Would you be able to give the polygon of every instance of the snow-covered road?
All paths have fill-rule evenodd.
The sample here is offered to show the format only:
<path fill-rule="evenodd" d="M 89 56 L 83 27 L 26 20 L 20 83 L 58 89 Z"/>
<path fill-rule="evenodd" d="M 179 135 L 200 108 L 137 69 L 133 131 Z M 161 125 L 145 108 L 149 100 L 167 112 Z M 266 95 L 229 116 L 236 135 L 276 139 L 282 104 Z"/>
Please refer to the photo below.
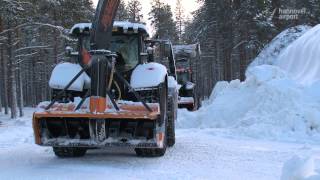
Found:
<path fill-rule="evenodd" d="M 51 148 L 41 147 L 34 144 L 31 120 L 34 109 L 26 109 L 26 116 L 20 119 L 12 120 L 0 113 L 0 180 L 21 179 L 33 180 L 88 179 L 179 179 L 248 180 L 320 180 L 320 78 L 320 62 L 316 57 L 320 57 L 319 51 L 310 51 L 319 48 L 319 44 L 313 37 L 320 39 L 320 25 L 294 42 L 286 50 L 288 43 L 300 36 L 311 27 L 303 27 L 290 29 L 279 35 L 257 58 L 247 71 L 245 81 L 219 82 L 216 86 L 210 98 L 204 103 L 202 108 L 196 112 L 179 111 L 177 126 L 179 127 L 176 134 L 177 142 L 175 146 L 169 149 L 164 157 L 158 158 L 137 158 L 133 150 L 115 149 L 89 151 L 86 157 L 73 159 L 60 159 L 54 156 Z M 290 66 L 277 66 L 273 64 L 279 54 L 279 48 L 286 52 L 281 59 L 285 63 L 290 60 Z M 295 61 L 299 61 L 302 65 L 295 66 Z M 291 77 L 289 72 L 300 75 Z M 307 81 L 312 85 L 302 85 Z M 303 57 L 309 57 L 307 62 Z M 296 72 L 297 68 L 303 72 Z"/>
<path fill-rule="evenodd" d="M 212 179 L 251 180 L 260 179 L 271 180 L 280 178 L 283 164 L 294 155 L 320 154 L 320 145 L 310 145 L 268 141 L 242 138 L 231 136 L 227 136 L 224 131 L 212 129 L 186 129 L 177 131 L 177 143 L 174 147 L 169 149 L 164 157 L 160 158 L 137 158 L 132 150 L 111 149 L 107 150 L 95 150 L 89 151 L 88 155 L 82 158 L 72 159 L 60 159 L 55 157 L 51 149 L 34 145 L 31 124 L 31 115 L 32 109 L 28 109 L 27 115 L 22 119 L 13 121 L 0 113 L 0 121 L 4 122 L 0 129 L 0 179 L 8 180 L 9 179 L 51 179 L 55 180 L 64 179 L 175 179 Z"/>

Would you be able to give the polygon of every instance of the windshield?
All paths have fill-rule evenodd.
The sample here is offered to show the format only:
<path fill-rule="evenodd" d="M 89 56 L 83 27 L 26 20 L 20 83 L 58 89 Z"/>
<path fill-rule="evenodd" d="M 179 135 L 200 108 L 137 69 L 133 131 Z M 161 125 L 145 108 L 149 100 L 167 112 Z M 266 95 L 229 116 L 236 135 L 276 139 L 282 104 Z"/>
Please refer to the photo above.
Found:
<path fill-rule="evenodd" d="M 119 36 L 113 36 L 111 42 L 111 46 L 110 50 L 113 52 L 116 52 L 118 56 L 117 60 L 117 64 L 121 69 L 126 70 L 130 70 L 134 68 L 139 62 L 138 45 L 138 40 L 137 36 L 127 36 L 121 35 Z"/>
<path fill-rule="evenodd" d="M 116 52 L 118 56 L 117 61 L 117 65 L 120 71 L 121 70 L 125 70 L 125 71 L 133 69 L 139 62 L 138 36 L 137 36 L 136 36 L 116 35 L 118 36 L 112 36 L 111 43 L 110 51 L 115 52 Z M 90 49 L 90 38 L 88 37 L 89 38 L 85 38 L 83 44 L 86 49 Z"/>
<path fill-rule="evenodd" d="M 183 85 L 190 81 L 190 76 L 188 72 L 181 72 L 177 74 L 178 79 L 178 83 L 182 85 Z"/>
<path fill-rule="evenodd" d="M 179 68 L 185 68 L 190 66 L 189 61 L 188 60 L 184 58 L 185 59 L 180 59 L 176 60 L 176 67 Z"/>

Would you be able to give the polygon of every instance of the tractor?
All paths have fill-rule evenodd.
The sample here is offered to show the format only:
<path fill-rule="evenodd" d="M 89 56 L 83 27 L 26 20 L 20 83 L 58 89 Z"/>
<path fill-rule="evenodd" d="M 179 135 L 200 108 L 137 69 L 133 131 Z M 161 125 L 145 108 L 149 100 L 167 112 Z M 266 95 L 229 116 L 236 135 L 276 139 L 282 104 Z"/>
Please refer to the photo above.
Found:
<path fill-rule="evenodd" d="M 138 156 L 147 157 L 156 157 L 164 155 L 167 148 L 175 145 L 175 128 L 178 87 L 175 74 L 163 65 L 154 61 L 154 45 L 150 45 L 149 34 L 144 24 L 125 22 L 114 22 L 115 13 L 120 0 L 100 0 L 98 5 L 94 22 L 77 24 L 70 30 L 70 36 L 78 41 L 75 52 L 71 48 L 67 48 L 74 61 L 57 64 L 53 70 L 49 83 L 52 90 L 52 97 L 51 101 L 39 103 L 37 110 L 33 116 L 33 126 L 36 144 L 43 146 L 51 146 L 56 156 L 61 157 L 77 157 L 84 156 L 88 150 L 92 149 L 114 147 L 133 148 Z M 164 58 L 171 58 L 171 66 L 175 66 L 173 57 L 170 57 L 165 51 Z M 165 43 L 163 47 L 169 47 Z"/>
<path fill-rule="evenodd" d="M 197 79 L 195 71 L 200 60 L 201 51 L 200 50 L 200 45 L 198 44 L 192 44 L 188 45 L 175 45 L 174 48 L 174 53 L 176 58 L 177 74 L 178 83 L 182 86 L 179 90 L 179 101 L 178 99 L 179 108 L 185 108 L 190 111 L 195 111 L 196 109 L 197 111 L 200 106 L 200 100 L 197 91 L 197 83 L 196 81 Z"/>

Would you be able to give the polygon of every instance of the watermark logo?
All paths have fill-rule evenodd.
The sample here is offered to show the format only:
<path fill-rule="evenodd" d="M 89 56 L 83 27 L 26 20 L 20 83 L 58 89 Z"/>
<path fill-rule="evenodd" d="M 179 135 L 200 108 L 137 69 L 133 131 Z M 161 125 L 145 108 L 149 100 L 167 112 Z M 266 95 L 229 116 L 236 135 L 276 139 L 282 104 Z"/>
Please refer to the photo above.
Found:
<path fill-rule="evenodd" d="M 285 21 L 294 20 L 298 20 L 300 16 L 306 15 L 307 14 L 307 10 L 306 8 L 296 9 L 286 9 L 278 8 L 274 10 L 272 14 L 272 18 L 274 18 L 277 12 L 279 15 L 278 19 L 279 18 L 281 20 L 287 20 Z"/>

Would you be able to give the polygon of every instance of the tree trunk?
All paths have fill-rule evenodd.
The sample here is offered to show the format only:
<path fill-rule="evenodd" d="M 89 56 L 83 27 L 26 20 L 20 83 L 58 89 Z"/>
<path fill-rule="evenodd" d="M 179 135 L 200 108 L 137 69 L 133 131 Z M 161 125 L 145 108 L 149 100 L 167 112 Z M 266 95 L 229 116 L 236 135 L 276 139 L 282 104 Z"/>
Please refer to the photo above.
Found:
<path fill-rule="evenodd" d="M 9 84 L 10 88 L 11 106 L 11 118 L 13 119 L 17 118 L 17 92 L 15 73 L 15 67 L 12 49 L 12 32 L 10 31 L 8 31 L 7 36 L 8 36 L 7 45 L 7 51 L 9 62 L 9 69 L 10 79 Z M 10 28 L 11 27 L 9 21 L 8 24 L 8 28 Z"/>
<path fill-rule="evenodd" d="M 37 86 L 38 88 L 37 84 L 38 85 L 36 81 L 37 75 L 36 77 L 37 72 L 36 74 L 36 67 L 35 69 L 36 64 L 34 58 L 32 61 L 32 68 L 31 66 L 32 72 L 32 87 L 31 85 L 32 89 L 31 88 L 32 103 L 34 108 L 37 104 L 37 91 L 38 93 L 37 88 L 38 90 Z"/>
<path fill-rule="evenodd" d="M 7 58 L 4 57 L 4 53 L 3 49 L 1 49 L 2 53 L 1 51 L 2 58 L 1 56 L 2 61 L 3 73 L 2 71 L 3 75 L 3 99 L 4 97 L 3 101 L 4 111 L 6 115 L 9 113 L 8 106 L 9 105 L 8 98 L 8 71 L 7 66 L 8 68 Z"/>
<path fill-rule="evenodd" d="M 2 103 L 2 97 L 3 93 L 2 95 L 3 88 L 2 87 L 2 83 L 0 83 L 0 114 L 2 111 L 2 106 L 3 108 Z M 0 62 L 4 61 L 3 60 L 3 55 L 2 52 L 3 54 L 2 47 L 2 46 L 0 46 Z M 0 80 L 1 80 L 2 72 L 3 72 L 3 68 L 1 66 L 0 68 L 0 74 L 1 72 L 0 76 Z M 3 80 L 2 81 L 3 83 Z"/>
<path fill-rule="evenodd" d="M 3 48 L 6 46 L 2 45 L 0 49 L 0 56 L 1 60 L 0 63 L 2 67 L 2 69 L 1 73 L 3 82 L 1 86 L 1 90 L 4 92 L 1 92 L 0 96 L 4 97 L 3 98 L 3 100 L 1 97 L 0 104 L 1 102 L 0 109 L 2 112 L 2 107 L 4 107 L 5 111 L 4 109 L 5 114 L 8 114 L 8 105 L 7 88 L 7 79 L 6 77 L 7 73 L 6 69 L 7 67 L 6 60 L 4 54 Z M 3 27 L 3 20 L 1 16 L 0 17 L 0 32 L 2 32 L 4 28 Z"/>
<path fill-rule="evenodd" d="M 52 30 L 55 32 L 53 32 L 54 42 L 53 53 L 54 53 L 53 57 L 54 59 L 56 64 L 57 64 L 59 63 L 58 58 L 58 41 L 59 41 L 56 34 L 56 30 Z M 54 20 L 54 25 L 57 25 L 57 22 L 56 24 L 57 20 L 56 20 L 57 18 L 56 11 L 54 8 L 54 12 L 53 16 Z"/>
<path fill-rule="evenodd" d="M 14 65 L 16 75 L 16 79 L 15 77 L 17 90 L 16 92 L 17 94 L 17 103 L 19 110 L 19 116 L 22 117 L 23 117 L 24 113 L 23 112 L 23 105 L 24 107 L 23 100 L 23 90 L 22 75 L 22 63 L 23 63 L 22 59 L 19 58 L 18 60 L 19 64 L 13 63 L 17 65 L 15 67 Z M 19 39 L 20 38 L 22 37 L 20 31 L 18 30 L 16 30 L 16 35 Z M 14 48 L 19 49 L 21 47 L 20 43 L 18 43 L 18 45 Z"/>
<path fill-rule="evenodd" d="M 280 15 L 279 9 L 281 4 L 280 1 L 281 0 L 272 0 L 271 5 L 272 3 L 273 14 L 274 12 L 273 16 L 272 21 L 275 26 L 275 27 L 279 29 L 281 25 L 279 17 Z"/>
<path fill-rule="evenodd" d="M 3 90 L 2 86 L 2 83 L 0 83 L 0 112 L 2 112 L 2 106 L 3 108 L 2 103 L 2 94 L 3 96 L 2 92 Z M 3 46 L 1 44 L 0 47 L 0 62 L 2 62 L 4 58 L 2 57 L 4 57 L 3 54 L 3 48 L 2 50 Z M 2 19 L 1 14 L 0 16 L 0 32 L 4 31 L 3 30 Z M 3 73 L 3 67 L 0 67 L 0 74 L 1 72 L 0 76 L 0 80 L 2 75 L 3 75 L 2 71 Z M 3 78 L 2 81 L 3 83 Z"/>
<path fill-rule="evenodd" d="M 18 102 L 19 112 L 19 116 L 22 117 L 24 116 L 23 108 L 24 104 L 23 97 L 23 84 L 22 77 L 21 66 L 20 66 L 17 72 L 18 88 Z"/>

